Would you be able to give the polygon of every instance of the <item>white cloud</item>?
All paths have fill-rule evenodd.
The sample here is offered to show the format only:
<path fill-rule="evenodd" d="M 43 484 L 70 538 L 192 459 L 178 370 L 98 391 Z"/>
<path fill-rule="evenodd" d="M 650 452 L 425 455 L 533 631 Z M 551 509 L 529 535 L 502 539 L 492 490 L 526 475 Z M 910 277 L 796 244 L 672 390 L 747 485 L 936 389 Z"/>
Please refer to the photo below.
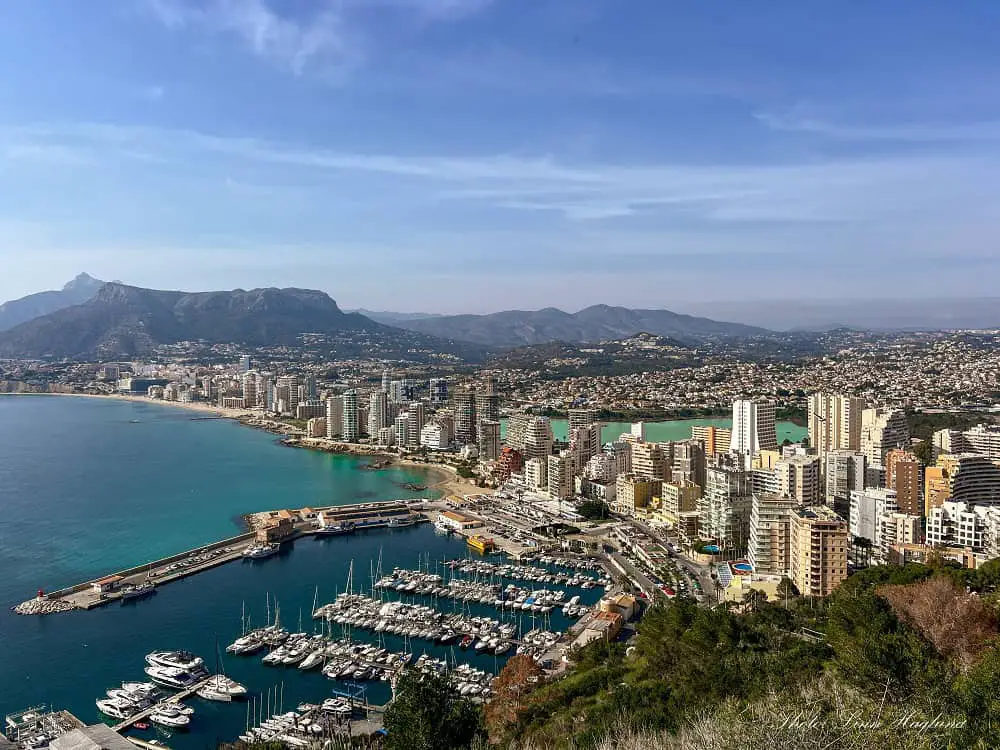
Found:
<path fill-rule="evenodd" d="M 1000 120 L 965 123 L 944 123 L 938 124 L 922 122 L 880 125 L 855 125 L 836 122 L 812 116 L 804 115 L 794 108 L 788 112 L 781 114 L 762 112 L 754 115 L 755 119 L 769 129 L 777 131 L 807 133 L 841 140 L 864 141 L 896 141 L 914 143 L 977 141 L 989 141 L 1000 140 Z"/>
<path fill-rule="evenodd" d="M 301 17 L 281 13 L 281 3 L 271 3 L 267 0 L 209 0 L 200 3 L 193 0 L 148 0 L 150 10 L 161 23 L 171 30 L 235 36 L 256 55 L 273 60 L 298 75 L 311 68 L 326 74 L 347 72 L 363 62 L 371 46 L 360 17 L 367 13 L 381 21 L 389 11 L 397 12 L 424 22 L 452 21 L 481 10 L 490 4 L 492 0 L 314 0 L 311 14 Z"/>

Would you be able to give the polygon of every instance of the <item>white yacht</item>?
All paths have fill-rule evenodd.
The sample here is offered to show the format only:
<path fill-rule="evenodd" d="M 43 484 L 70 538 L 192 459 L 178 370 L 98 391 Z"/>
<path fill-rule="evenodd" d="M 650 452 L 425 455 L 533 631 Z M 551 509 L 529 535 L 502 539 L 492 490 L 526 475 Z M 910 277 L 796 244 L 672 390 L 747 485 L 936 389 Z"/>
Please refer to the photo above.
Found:
<path fill-rule="evenodd" d="M 158 685 L 176 690 L 182 690 L 193 686 L 197 681 L 195 677 L 189 672 L 174 667 L 158 666 L 151 665 L 146 667 L 144 671 L 151 680 Z"/>
<path fill-rule="evenodd" d="M 149 715 L 149 720 L 154 723 L 164 726 L 174 728 L 178 728 L 185 727 L 190 724 L 190 716 L 182 710 L 175 706 L 165 705 L 159 707 Z"/>
<path fill-rule="evenodd" d="M 123 587 L 121 591 L 121 600 L 124 601 L 134 600 L 147 597 L 155 593 L 156 590 L 155 583 L 148 581 L 133 585 Z"/>
<path fill-rule="evenodd" d="M 279 545 L 275 544 L 255 544 L 245 549 L 242 554 L 244 558 L 253 560 L 258 559 L 262 559 L 275 555 L 279 550 Z"/>
<path fill-rule="evenodd" d="M 225 675 L 221 673 L 210 677 L 205 685 L 197 691 L 197 695 L 204 699 L 224 702 L 228 702 L 237 697 L 245 696 L 248 693 L 246 687 Z"/>
<path fill-rule="evenodd" d="M 104 699 L 100 699 L 96 701 L 96 706 L 100 712 L 115 719 L 125 719 L 138 712 L 133 703 L 118 697 L 111 697 Z"/>
<path fill-rule="evenodd" d="M 151 666 L 160 666 L 173 668 L 193 673 L 206 670 L 203 659 L 187 651 L 156 651 L 147 655 L 145 658 L 146 663 Z"/>

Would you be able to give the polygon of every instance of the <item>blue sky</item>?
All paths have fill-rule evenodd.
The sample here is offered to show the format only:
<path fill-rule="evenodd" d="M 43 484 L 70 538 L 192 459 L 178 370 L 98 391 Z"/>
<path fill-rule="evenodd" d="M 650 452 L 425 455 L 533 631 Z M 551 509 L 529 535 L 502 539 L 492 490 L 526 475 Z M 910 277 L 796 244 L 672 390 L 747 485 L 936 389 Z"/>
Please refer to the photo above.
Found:
<path fill-rule="evenodd" d="M 683 309 L 685 300 L 995 295 L 1000 272 L 1000 44 L 1000 4 L 977 2 L 701 2 L 646 0 L 112 0 L 98 2 L 12 0 L 0 7 L 0 300 L 59 285 L 80 271 L 157 288 L 204 289 L 290 285 L 325 289 L 345 307 L 472 313 L 553 305 L 573 310 L 598 302 Z"/>

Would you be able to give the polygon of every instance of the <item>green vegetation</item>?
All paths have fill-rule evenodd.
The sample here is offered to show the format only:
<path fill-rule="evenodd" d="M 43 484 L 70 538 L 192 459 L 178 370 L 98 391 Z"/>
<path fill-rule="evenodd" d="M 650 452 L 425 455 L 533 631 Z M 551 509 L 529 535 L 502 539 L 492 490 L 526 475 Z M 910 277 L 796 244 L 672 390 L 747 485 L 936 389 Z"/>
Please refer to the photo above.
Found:
<path fill-rule="evenodd" d="M 469 747 L 475 740 L 484 736 L 482 714 L 478 706 L 457 696 L 445 676 L 434 674 L 422 674 L 409 670 L 400 679 L 395 692 L 395 697 L 385 715 L 384 724 L 387 734 L 384 746 L 387 750 L 458 750 Z"/>
<path fill-rule="evenodd" d="M 610 515 L 609 509 L 606 503 L 598 500 L 590 500 L 582 503 L 576 507 L 577 512 L 589 521 L 598 521 L 608 519 Z"/>
<path fill-rule="evenodd" d="M 911 437 L 929 440 L 935 431 L 947 428 L 965 430 L 984 422 L 991 422 L 992 418 L 987 414 L 979 412 L 952 412 L 930 413 L 910 411 L 906 414 Z"/>
<path fill-rule="evenodd" d="M 939 564 L 871 568 L 850 578 L 827 600 L 796 599 L 789 589 L 787 602 L 767 603 L 759 596 L 738 611 L 724 604 L 709 610 L 684 597 L 652 607 L 640 623 L 634 651 L 617 644 L 594 643 L 579 652 L 568 675 L 520 696 L 519 709 L 489 719 L 490 736 L 522 748 L 687 747 L 749 747 L 748 737 L 762 737 L 753 747 L 940 747 L 987 748 L 1000 746 L 1000 704 L 992 687 L 1000 674 L 996 610 L 1000 561 L 973 572 Z M 925 731 L 910 731 L 908 723 L 936 718 L 940 725 Z M 785 719 L 799 712 L 816 720 L 790 726 Z M 846 717 L 854 714 L 857 726 L 844 727 Z"/>

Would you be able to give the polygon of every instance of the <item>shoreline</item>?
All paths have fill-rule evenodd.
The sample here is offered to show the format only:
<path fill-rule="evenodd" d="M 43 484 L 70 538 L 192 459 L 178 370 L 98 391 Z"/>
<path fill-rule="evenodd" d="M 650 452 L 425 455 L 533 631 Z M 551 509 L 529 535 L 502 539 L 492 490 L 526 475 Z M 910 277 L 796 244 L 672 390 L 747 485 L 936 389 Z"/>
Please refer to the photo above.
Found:
<path fill-rule="evenodd" d="M 296 428 L 274 419 L 268 419 L 260 412 L 242 409 L 229 409 L 202 402 L 185 402 L 154 400 L 142 395 L 46 392 L 42 393 L 15 393 L 2 395 L 74 397 L 122 401 L 183 409 L 192 412 L 216 418 L 232 420 L 245 427 L 292 438 L 278 441 L 284 446 L 353 457 L 389 461 L 386 469 L 395 467 L 419 471 L 425 476 L 427 491 L 439 492 L 441 497 L 453 494 L 463 494 L 480 489 L 462 480 L 451 466 L 420 461 L 384 451 L 377 446 L 358 443 L 343 443 L 322 438 L 308 438 L 296 433 Z"/>

